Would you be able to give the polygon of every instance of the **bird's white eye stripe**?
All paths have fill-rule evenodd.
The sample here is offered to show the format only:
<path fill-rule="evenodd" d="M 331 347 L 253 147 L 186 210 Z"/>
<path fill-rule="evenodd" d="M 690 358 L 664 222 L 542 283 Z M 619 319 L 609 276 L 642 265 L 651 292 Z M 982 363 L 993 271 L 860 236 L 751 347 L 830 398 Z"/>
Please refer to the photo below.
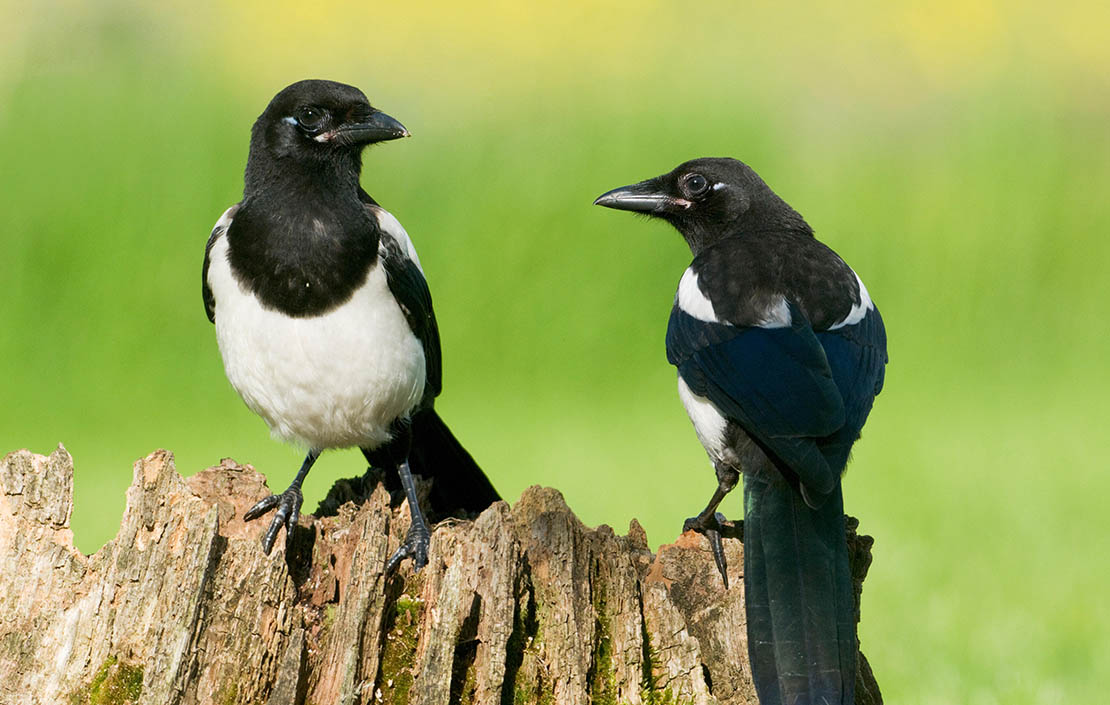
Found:
<path fill-rule="evenodd" d="M 285 117 L 281 120 L 287 123 L 291 124 L 295 126 L 298 124 L 296 118 L 292 117 Z"/>
<path fill-rule="evenodd" d="M 721 182 L 717 182 L 719 183 L 716 183 L 711 187 L 713 191 L 719 190 L 725 187 L 725 184 Z"/>

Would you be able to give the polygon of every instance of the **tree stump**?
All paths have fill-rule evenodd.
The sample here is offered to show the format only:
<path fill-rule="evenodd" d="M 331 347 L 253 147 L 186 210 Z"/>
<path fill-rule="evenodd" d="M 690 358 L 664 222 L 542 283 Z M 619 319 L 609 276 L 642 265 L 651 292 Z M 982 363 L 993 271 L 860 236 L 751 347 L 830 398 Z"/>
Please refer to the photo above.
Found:
<path fill-rule="evenodd" d="M 407 531 L 408 507 L 395 505 L 375 475 L 337 483 L 315 517 L 303 515 L 288 556 L 280 545 L 267 557 L 258 545 L 262 523 L 244 524 L 243 511 L 268 493 L 262 474 L 229 460 L 186 479 L 177 474 L 171 453 L 160 449 L 136 463 L 119 534 L 91 557 L 82 555 L 71 543 L 72 459 L 61 445 L 49 458 L 19 450 L 0 462 L 0 704 L 315 705 L 392 703 L 479 704 L 756 704 L 747 658 L 742 582 L 742 546 L 736 526 L 725 544 L 733 587 L 725 591 L 703 537 L 689 532 L 653 555 L 636 520 L 625 537 L 604 526 L 589 530 L 574 516 L 557 490 L 529 487 L 513 507 L 500 501 L 472 520 L 447 520 L 434 527 L 429 566 L 414 575 L 407 561 L 392 578 L 382 575 L 385 561 Z M 857 592 L 870 562 L 871 537 L 858 536 L 849 522 Z M 860 657 L 859 705 L 882 702 L 867 663 Z"/>

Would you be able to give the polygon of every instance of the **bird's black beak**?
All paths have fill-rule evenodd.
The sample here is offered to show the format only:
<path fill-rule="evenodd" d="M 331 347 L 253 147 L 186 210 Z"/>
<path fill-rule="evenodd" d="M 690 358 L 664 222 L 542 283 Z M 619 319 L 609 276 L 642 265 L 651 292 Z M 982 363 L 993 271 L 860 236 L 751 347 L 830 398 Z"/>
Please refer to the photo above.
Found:
<path fill-rule="evenodd" d="M 350 144 L 368 144 L 411 136 L 408 130 L 398 121 L 392 117 L 380 111 L 374 111 L 366 119 L 356 122 L 344 123 L 334 130 L 333 137 Z"/>
<path fill-rule="evenodd" d="M 672 196 L 663 191 L 663 186 L 658 178 L 645 181 L 611 190 L 596 198 L 593 204 L 615 209 L 659 215 L 684 211 L 691 206 L 690 201 Z"/>

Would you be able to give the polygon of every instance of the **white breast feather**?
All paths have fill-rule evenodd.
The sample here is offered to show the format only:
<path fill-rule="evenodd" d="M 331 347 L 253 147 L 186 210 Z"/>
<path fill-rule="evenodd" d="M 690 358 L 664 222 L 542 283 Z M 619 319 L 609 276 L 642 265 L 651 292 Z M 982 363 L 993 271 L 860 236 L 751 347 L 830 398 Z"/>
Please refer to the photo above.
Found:
<path fill-rule="evenodd" d="M 712 460 L 717 461 L 731 457 L 732 453 L 726 453 L 725 429 L 727 422 L 725 418 L 711 401 L 692 392 L 680 375 L 678 381 L 678 393 L 692 423 L 699 440 Z"/>
<path fill-rule="evenodd" d="M 219 237 L 211 250 L 208 283 L 214 295 L 217 338 L 227 377 L 249 408 L 263 417 L 275 437 L 314 448 L 376 447 L 389 439 L 389 426 L 396 418 L 408 415 L 422 397 L 426 375 L 424 351 L 387 286 L 385 273 L 380 261 L 372 267 L 363 286 L 343 305 L 323 315 L 306 318 L 292 318 L 263 306 L 254 295 L 243 290 L 235 279 L 228 262 L 226 237 Z"/>

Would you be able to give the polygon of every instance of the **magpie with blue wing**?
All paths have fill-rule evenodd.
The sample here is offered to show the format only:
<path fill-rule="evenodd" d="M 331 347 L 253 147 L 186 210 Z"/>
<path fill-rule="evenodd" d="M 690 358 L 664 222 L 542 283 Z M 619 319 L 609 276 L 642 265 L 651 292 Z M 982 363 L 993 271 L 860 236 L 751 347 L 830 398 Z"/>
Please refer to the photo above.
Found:
<path fill-rule="evenodd" d="M 720 534 L 724 518 L 716 509 L 744 474 L 744 579 L 750 661 L 759 699 L 762 704 L 853 703 L 857 664 L 856 621 L 840 477 L 883 382 L 887 356 L 884 324 L 861 279 L 835 252 L 817 240 L 803 217 L 775 194 L 750 167 L 734 159 L 708 158 L 686 162 L 667 174 L 602 194 L 595 204 L 657 217 L 673 225 L 687 241 L 694 258 L 680 279 L 666 334 L 667 359 L 678 369 L 678 393 L 715 470 L 718 483 L 706 508 L 683 525 L 706 535 L 726 587 L 728 580 Z"/>
<path fill-rule="evenodd" d="M 333 81 L 307 80 L 291 84 L 276 95 L 253 125 L 242 200 L 222 214 L 205 248 L 202 276 L 205 311 L 214 324 L 227 378 L 249 408 L 262 417 L 275 437 L 309 449 L 289 489 L 258 502 L 243 518 L 251 520 L 275 511 L 261 544 L 268 555 L 283 525 L 288 546 L 299 518 L 304 479 L 322 450 L 359 446 L 371 466 L 385 469 L 387 488 L 404 490 L 412 520 L 406 539 L 387 562 L 387 573 L 409 556 L 418 571 L 426 562 L 431 533 L 417 498 L 413 473 L 433 478 L 429 509 L 434 513 L 479 512 L 500 498 L 487 477 L 434 411 L 434 402 L 442 387 L 440 339 L 429 290 L 414 244 L 396 218 L 374 201 L 360 186 L 361 154 L 367 145 L 410 135 L 400 122 L 372 107 L 360 89 Z"/>

